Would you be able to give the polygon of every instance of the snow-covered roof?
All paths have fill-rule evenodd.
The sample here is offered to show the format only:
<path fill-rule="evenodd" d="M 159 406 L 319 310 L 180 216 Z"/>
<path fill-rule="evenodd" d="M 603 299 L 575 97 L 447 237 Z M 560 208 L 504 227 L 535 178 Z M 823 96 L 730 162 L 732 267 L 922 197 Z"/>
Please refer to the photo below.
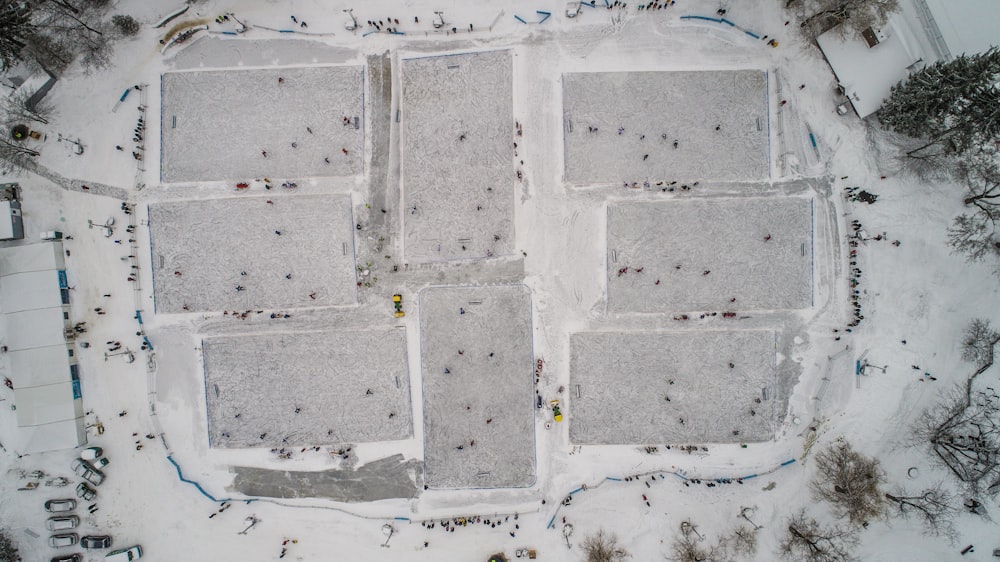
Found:
<path fill-rule="evenodd" d="M 882 32 L 886 37 L 870 49 L 862 36 L 850 33 L 845 41 L 839 26 L 825 33 L 816 40 L 859 116 L 864 118 L 877 110 L 888 95 L 891 87 L 909 76 L 909 68 L 918 62 L 920 67 L 941 60 L 947 61 L 958 55 L 982 53 L 1000 42 L 1000 35 L 996 31 L 996 21 L 1000 20 L 1000 2 L 993 0 L 905 0 L 900 2 L 900 11 L 892 15 Z"/>
<path fill-rule="evenodd" d="M 69 355 L 69 348 L 63 343 L 59 345 L 12 351 L 8 351 L 7 355 L 10 362 L 9 374 L 15 388 L 46 385 L 65 382 L 69 376 L 72 361 Z"/>
<path fill-rule="evenodd" d="M 6 314 L 50 307 L 62 307 L 60 272 L 64 267 L 62 243 L 57 242 L 39 243 L 0 249 L 0 308 Z"/>
<path fill-rule="evenodd" d="M 63 383 L 14 389 L 14 401 L 17 406 L 16 414 L 21 444 L 18 450 L 25 452 L 38 452 L 58 450 L 77 447 L 87 443 L 82 401 L 73 382 L 68 380 Z"/>
<path fill-rule="evenodd" d="M 893 18 L 882 31 L 885 38 L 871 48 L 860 35 L 850 34 L 844 38 L 839 27 L 822 34 L 818 39 L 818 43 L 859 116 L 863 118 L 878 110 L 889 93 L 891 87 L 908 76 L 907 68 L 919 60 L 921 56 L 913 50 L 914 41 L 908 28 L 902 20 Z"/>
<path fill-rule="evenodd" d="M 29 244 L 4 248 L 0 248 L 0 282 L 6 276 L 26 272 L 65 269 L 62 242 L 55 241 L 35 244 Z"/>
<path fill-rule="evenodd" d="M 0 201 L 0 240 L 6 240 L 14 238 L 15 234 L 12 220 L 8 220 L 12 212 L 12 206 L 10 201 Z"/>
<path fill-rule="evenodd" d="M 0 249 L 0 308 L 3 312 L 3 325 L 10 378 L 14 387 L 14 400 L 21 444 L 17 449 L 27 452 L 39 452 L 75 447 L 87 442 L 79 382 L 73 375 L 65 333 L 68 324 L 62 299 L 65 283 L 62 243 L 50 242 Z"/>
<path fill-rule="evenodd" d="M 938 31 L 946 44 L 949 52 L 945 59 L 965 54 L 970 55 L 984 52 L 992 46 L 1000 45 L 1000 32 L 997 27 L 1000 16 L 1000 2 L 994 0 L 913 0 L 917 2 L 925 2 L 932 15 Z"/>

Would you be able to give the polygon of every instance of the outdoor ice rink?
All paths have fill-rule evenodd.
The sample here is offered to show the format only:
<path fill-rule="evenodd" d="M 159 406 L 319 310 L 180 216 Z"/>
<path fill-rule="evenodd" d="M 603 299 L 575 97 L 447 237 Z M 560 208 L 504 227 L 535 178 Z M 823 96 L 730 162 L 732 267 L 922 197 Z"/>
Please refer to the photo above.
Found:
<path fill-rule="evenodd" d="M 309 446 L 319 444 L 354 443 L 405 439 L 413 435 L 405 336 L 402 330 L 390 328 L 381 330 L 302 332 L 205 338 L 203 344 L 209 438 L 211 446 L 223 448 Z"/>
<path fill-rule="evenodd" d="M 513 187 L 515 180 L 513 164 L 512 67 L 509 51 L 488 52 L 409 59 L 402 61 L 401 135 L 405 252 L 408 262 L 422 262 L 477 258 L 510 254 L 513 247 Z"/>
<path fill-rule="evenodd" d="M 531 486 L 535 480 L 535 459 L 532 326 L 530 292 L 524 285 L 480 287 L 432 287 L 421 292 L 419 296 L 424 423 L 425 483 L 432 488 L 482 488 Z"/>
<path fill-rule="evenodd" d="M 357 293 L 351 201 L 348 196 L 325 196 L 245 197 L 156 203 L 149 206 L 149 222 L 156 308 L 157 312 L 205 311 L 238 311 L 313 306 L 356 305 Z"/>
<path fill-rule="evenodd" d="M 359 175 L 363 170 L 364 126 L 364 74 L 361 66 L 317 66 L 309 67 L 172 72 L 162 74 L 161 143 L 161 181 L 166 182 L 209 180 L 244 180 L 257 177 L 290 178 Z M 345 125 L 343 117 L 348 117 L 351 124 Z"/>
<path fill-rule="evenodd" d="M 611 72 L 569 73 L 563 75 L 565 181 L 571 185 L 616 184 L 639 182 L 766 180 L 769 176 L 767 74 L 760 70 L 720 70 L 710 71 Z"/>
<path fill-rule="evenodd" d="M 796 309 L 806 308 L 812 305 L 812 253 L 813 249 L 812 200 L 807 198 L 769 197 L 610 204 L 608 208 L 607 239 L 607 279 L 608 309 L 609 313 Z"/>
<path fill-rule="evenodd" d="M 767 330 L 748 331 L 650 332 L 597 332 L 572 334 L 569 399 L 571 415 L 569 419 L 570 440 L 575 444 L 647 444 L 724 443 L 768 440 L 772 437 L 778 414 L 784 411 L 784 404 L 775 404 L 775 390 L 775 333 Z"/>

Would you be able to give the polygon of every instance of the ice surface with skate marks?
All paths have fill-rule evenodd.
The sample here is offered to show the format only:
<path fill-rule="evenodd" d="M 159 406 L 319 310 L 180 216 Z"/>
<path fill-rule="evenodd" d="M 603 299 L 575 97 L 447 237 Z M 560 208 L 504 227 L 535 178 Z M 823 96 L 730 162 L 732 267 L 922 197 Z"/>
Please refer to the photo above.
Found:
<path fill-rule="evenodd" d="M 162 74 L 161 141 L 161 179 L 165 182 L 221 180 L 241 180 L 266 177 L 285 178 L 348 176 L 362 173 L 364 140 L 363 69 L 359 66 L 315 66 L 308 67 L 170 72 Z"/>
<path fill-rule="evenodd" d="M 743 198 L 611 204 L 608 209 L 607 238 L 608 247 L 607 268 L 608 311 L 612 313 L 693 311 L 727 311 L 806 308 L 812 305 L 812 200 L 807 198 L 772 197 L 768 198 Z"/>
<path fill-rule="evenodd" d="M 397 440 L 412 436 L 412 422 L 405 336 L 400 329 L 388 328 L 376 330 L 300 332 L 204 338 L 203 344 L 210 446 L 223 448 L 305 446 Z"/>
<path fill-rule="evenodd" d="M 785 405 L 775 403 L 775 332 L 766 330 L 748 331 L 634 332 L 596 332 L 571 334 L 570 401 L 572 416 L 570 420 L 570 439 L 575 444 L 644 444 L 727 443 L 768 440 L 772 436 L 778 415 L 783 414 Z"/>
<path fill-rule="evenodd" d="M 513 185 L 515 181 L 513 165 L 512 61 L 509 51 L 490 52 L 407 59 L 402 62 L 401 132 L 405 253 L 410 262 L 422 262 L 480 258 L 510 254 L 513 247 Z"/>
<path fill-rule="evenodd" d="M 531 486 L 535 480 L 535 460 L 532 328 L 530 292 L 524 285 L 478 287 L 432 287 L 421 292 L 419 296 L 425 455 L 425 483 L 432 488 L 486 488 Z"/>
<path fill-rule="evenodd" d="M 239 311 L 309 306 L 344 306 L 358 304 L 351 203 L 348 196 L 245 197 L 156 203 L 149 206 L 149 220 L 156 312 L 211 311 Z"/>
<path fill-rule="evenodd" d="M 760 70 L 720 70 L 715 71 L 617 72 L 569 73 L 563 75 L 565 181 L 573 185 L 671 182 L 761 180 L 769 178 L 767 74 Z"/>

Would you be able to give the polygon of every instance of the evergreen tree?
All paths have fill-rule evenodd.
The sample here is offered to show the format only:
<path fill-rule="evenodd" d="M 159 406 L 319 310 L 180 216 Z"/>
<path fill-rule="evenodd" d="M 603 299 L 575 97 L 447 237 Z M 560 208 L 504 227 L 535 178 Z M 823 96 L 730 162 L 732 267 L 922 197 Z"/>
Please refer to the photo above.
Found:
<path fill-rule="evenodd" d="M 888 128 L 907 135 L 928 140 L 926 144 L 908 154 L 914 156 L 929 145 L 942 144 L 948 152 L 961 152 L 977 146 L 984 146 L 1000 137 L 1000 50 L 995 47 L 982 54 L 970 56 L 962 55 L 949 62 L 938 62 L 915 73 L 909 79 L 894 86 L 878 115 L 879 121 Z"/>

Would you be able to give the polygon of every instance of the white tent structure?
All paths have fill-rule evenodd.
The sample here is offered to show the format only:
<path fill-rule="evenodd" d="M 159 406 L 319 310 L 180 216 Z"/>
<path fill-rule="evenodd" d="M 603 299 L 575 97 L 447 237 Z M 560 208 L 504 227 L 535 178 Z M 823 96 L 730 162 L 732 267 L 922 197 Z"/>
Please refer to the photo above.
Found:
<path fill-rule="evenodd" d="M 6 362 L 14 390 L 17 423 L 20 429 L 19 451 L 30 453 L 77 447 L 87 443 L 78 370 L 72 345 L 66 341 L 74 335 L 69 320 L 69 293 L 66 280 L 62 243 L 55 242 L 20 246 L 0 249 L 0 309 L 3 313 L 4 345 L 6 349 L 2 359 Z"/>
<path fill-rule="evenodd" d="M 859 116 L 863 118 L 877 111 L 888 96 L 892 86 L 908 77 L 911 72 L 940 60 L 949 61 L 957 55 L 982 53 L 1000 42 L 995 25 L 1000 19 L 1000 3 L 995 0 L 900 0 L 900 11 L 890 17 L 887 25 L 880 29 L 867 31 L 862 37 L 850 31 L 845 35 L 839 26 L 822 35 L 816 40 L 835 73 L 839 83 Z"/>

